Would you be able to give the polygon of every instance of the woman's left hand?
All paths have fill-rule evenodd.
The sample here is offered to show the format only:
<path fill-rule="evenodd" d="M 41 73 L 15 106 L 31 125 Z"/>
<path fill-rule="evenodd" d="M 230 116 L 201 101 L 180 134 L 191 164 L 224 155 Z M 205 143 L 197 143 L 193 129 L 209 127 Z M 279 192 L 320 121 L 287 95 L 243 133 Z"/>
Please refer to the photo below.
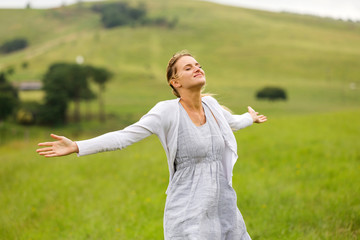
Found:
<path fill-rule="evenodd" d="M 267 121 L 267 117 L 263 115 L 258 115 L 259 113 L 257 112 L 249 106 L 248 107 L 248 111 L 253 119 L 253 122 L 256 123 L 262 123 Z"/>

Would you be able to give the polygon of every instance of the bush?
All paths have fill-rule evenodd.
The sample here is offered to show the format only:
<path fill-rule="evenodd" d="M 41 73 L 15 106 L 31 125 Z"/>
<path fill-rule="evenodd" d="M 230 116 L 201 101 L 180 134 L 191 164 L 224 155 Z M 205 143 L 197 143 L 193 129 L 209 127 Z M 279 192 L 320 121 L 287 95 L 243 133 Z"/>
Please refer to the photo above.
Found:
<path fill-rule="evenodd" d="M 5 119 L 10 115 L 11 115 L 17 106 L 18 102 L 18 94 L 17 89 L 16 89 L 8 82 L 4 73 L 0 73 L 0 120 L 4 120 Z"/>
<path fill-rule="evenodd" d="M 110 28 L 118 26 L 130 25 L 134 25 L 141 22 L 142 18 L 144 18 L 146 14 L 146 10 L 145 6 L 140 4 L 138 7 L 130 7 L 127 3 L 123 3 L 114 3 L 97 5 L 93 5 L 92 10 L 101 14 L 101 20 L 103 24 L 106 28 Z"/>
<path fill-rule="evenodd" d="M 19 109 L 17 112 L 16 116 L 16 120 L 19 124 L 26 125 L 31 125 L 35 123 L 35 119 L 32 113 L 28 111 L 23 109 Z"/>
<path fill-rule="evenodd" d="M 24 38 L 17 38 L 6 42 L 2 45 L 0 47 L 0 51 L 3 53 L 9 53 L 26 48 L 28 45 L 28 41 Z"/>
<path fill-rule="evenodd" d="M 35 101 L 29 101 L 25 102 L 22 102 L 20 107 L 16 114 L 16 120 L 19 124 L 26 125 L 32 125 L 36 123 L 38 119 L 40 108 L 41 110 L 41 104 Z"/>
<path fill-rule="evenodd" d="M 271 101 L 278 100 L 286 100 L 287 98 L 287 96 L 286 91 L 279 87 L 264 87 L 263 89 L 259 90 L 256 94 L 256 98 L 261 100 L 262 99 L 266 99 Z"/>
<path fill-rule="evenodd" d="M 171 29 L 175 27 L 178 22 L 178 18 L 173 18 L 173 20 L 168 20 L 167 18 L 163 17 L 157 17 L 155 18 L 146 18 L 142 19 L 142 24 L 144 25 L 155 26 L 162 27 L 166 27 Z"/>
<path fill-rule="evenodd" d="M 27 61 L 24 61 L 21 65 L 23 69 L 24 69 L 28 68 L 29 64 Z"/>

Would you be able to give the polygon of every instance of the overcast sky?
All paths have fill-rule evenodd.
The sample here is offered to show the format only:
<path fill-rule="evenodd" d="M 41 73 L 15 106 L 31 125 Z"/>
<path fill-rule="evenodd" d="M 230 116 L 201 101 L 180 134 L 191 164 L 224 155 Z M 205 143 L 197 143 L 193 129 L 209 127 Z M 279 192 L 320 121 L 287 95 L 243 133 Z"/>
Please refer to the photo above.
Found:
<path fill-rule="evenodd" d="M 360 0 L 206 0 L 225 4 L 266 10 L 275 11 L 284 11 L 307 14 L 311 14 L 320 16 L 346 19 L 344 20 L 350 19 L 360 21 Z M 23 8 L 30 2 L 31 8 L 50 8 L 59 6 L 63 4 L 71 4 L 76 2 L 79 0 L 0 0 L 0 8 Z"/>
<path fill-rule="evenodd" d="M 277 11 L 285 11 L 298 13 L 305 14 L 310 14 L 319 16 L 336 18 L 345 19 L 345 20 L 350 19 L 360 21 L 360 0 L 207 0 L 210 1 L 225 4 L 266 10 Z"/>
<path fill-rule="evenodd" d="M 34 8 L 51 8 L 60 6 L 64 4 L 66 5 L 71 4 L 78 2 L 78 0 L 0 0 L 0 8 L 23 8 L 30 2 L 31 7 Z M 85 0 L 88 1 L 97 1 L 95 0 Z"/>

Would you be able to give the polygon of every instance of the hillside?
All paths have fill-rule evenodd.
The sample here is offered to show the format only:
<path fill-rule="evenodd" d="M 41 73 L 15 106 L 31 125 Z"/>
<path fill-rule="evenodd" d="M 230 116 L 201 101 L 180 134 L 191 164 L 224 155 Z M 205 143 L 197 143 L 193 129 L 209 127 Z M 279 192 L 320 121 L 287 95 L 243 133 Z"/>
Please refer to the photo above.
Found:
<path fill-rule="evenodd" d="M 77 55 L 83 55 L 86 63 L 104 66 L 115 72 L 115 77 L 108 85 L 106 95 L 107 108 L 109 112 L 122 115 L 130 114 L 135 119 L 145 112 L 159 100 L 172 98 L 164 76 L 167 62 L 173 53 L 182 49 L 189 49 L 203 66 L 207 74 L 207 91 L 217 93 L 220 101 L 235 111 L 244 111 L 246 106 L 251 105 L 259 110 L 271 114 L 298 114 L 358 107 L 360 100 L 360 81 L 358 70 L 360 66 L 360 23 L 344 22 L 323 18 L 285 13 L 275 13 L 218 5 L 213 3 L 193 1 L 146 1 L 150 16 L 162 16 L 179 19 L 178 25 L 173 29 L 154 27 L 123 27 L 105 30 L 101 25 L 99 16 L 88 8 L 92 4 L 47 10 L 0 10 L 0 42 L 22 35 L 30 40 L 30 47 L 23 51 L 8 55 L 1 55 L 0 69 L 15 65 L 16 72 L 12 77 L 12 81 L 20 81 L 32 79 L 41 79 L 50 64 L 56 61 L 65 61 L 74 62 Z M 288 91 L 289 101 L 284 103 L 276 103 L 259 102 L 254 99 L 255 91 L 266 85 L 274 85 L 283 87 Z M 28 61 L 29 67 L 25 70 L 20 67 L 23 61 Z M 356 89 L 350 90 L 350 83 L 355 83 Z"/>

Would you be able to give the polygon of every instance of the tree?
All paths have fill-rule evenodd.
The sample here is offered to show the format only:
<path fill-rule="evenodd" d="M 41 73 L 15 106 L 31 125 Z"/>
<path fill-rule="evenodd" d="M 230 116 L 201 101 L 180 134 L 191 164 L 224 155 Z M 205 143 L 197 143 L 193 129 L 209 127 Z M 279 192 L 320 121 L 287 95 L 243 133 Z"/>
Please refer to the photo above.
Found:
<path fill-rule="evenodd" d="M 141 4 L 137 7 L 131 7 L 126 3 L 120 2 L 116 2 L 118 3 L 100 4 L 92 6 L 93 11 L 97 12 L 101 14 L 101 20 L 105 28 L 110 28 L 120 26 L 129 25 L 133 25 L 136 23 L 140 23 L 143 18 L 145 17 L 146 13 L 146 8 L 144 4 Z"/>
<path fill-rule="evenodd" d="M 58 125 L 66 123 L 66 113 L 69 99 L 66 91 L 65 90 L 65 84 L 66 86 L 64 75 L 64 64 L 52 64 L 49 68 L 43 79 L 43 89 L 45 92 L 45 104 L 41 106 L 39 113 L 39 121 L 41 124 L 52 125 Z"/>
<path fill-rule="evenodd" d="M 19 101 L 17 88 L 15 88 L 7 81 L 5 73 L 1 72 L 0 75 L 0 121 L 5 119 L 10 115 L 11 115 L 17 106 Z"/>
<path fill-rule="evenodd" d="M 272 101 L 277 100 L 286 100 L 287 98 L 286 91 L 279 87 L 264 87 L 264 88 L 259 90 L 256 95 L 256 98 L 259 99 L 267 99 Z"/>
<path fill-rule="evenodd" d="M 96 96 L 89 88 L 89 91 L 85 91 L 83 94 L 82 100 L 83 99 L 86 103 L 86 119 L 89 120 L 90 120 L 92 115 L 91 113 L 91 109 L 90 102 L 97 97 Z"/>
<path fill-rule="evenodd" d="M 87 72 L 85 68 L 77 64 L 61 63 L 56 63 L 51 65 L 43 80 L 44 84 L 43 88 L 46 94 L 45 99 L 45 103 L 40 114 L 41 122 L 47 124 L 62 124 L 66 122 L 66 114 L 69 101 L 74 101 L 74 121 L 80 121 L 80 101 L 83 99 L 87 99 L 93 94 L 88 85 L 87 76 Z"/>
<path fill-rule="evenodd" d="M 87 70 L 90 77 L 98 86 L 99 88 L 98 94 L 99 104 L 99 118 L 101 122 L 105 122 L 105 106 L 104 102 L 103 93 L 105 90 L 105 83 L 109 81 L 113 75 L 111 72 L 104 68 L 98 68 L 90 66 L 87 66 Z"/>
<path fill-rule="evenodd" d="M 105 117 L 103 93 L 105 90 L 105 83 L 112 77 L 112 73 L 104 68 L 99 68 L 88 65 L 85 66 L 77 64 L 61 63 L 55 63 L 50 66 L 43 80 L 43 88 L 45 92 L 45 103 L 42 107 L 39 116 L 40 123 L 53 125 L 56 124 L 64 124 L 66 121 L 66 114 L 69 100 L 74 102 L 74 121 L 80 121 L 80 103 L 82 100 L 89 101 L 95 98 L 95 95 L 89 85 L 89 80 L 94 81 L 99 87 L 99 91 L 98 95 L 99 99 L 99 115 L 100 121 L 104 121 Z"/>
<path fill-rule="evenodd" d="M 77 64 L 70 64 L 66 67 L 68 68 L 66 72 L 65 80 L 67 83 L 67 87 L 66 87 L 68 94 L 69 99 L 73 101 L 74 103 L 74 121 L 79 123 L 80 119 L 80 101 L 88 96 L 91 91 L 88 86 L 87 75 L 85 69 L 81 66 Z"/>

